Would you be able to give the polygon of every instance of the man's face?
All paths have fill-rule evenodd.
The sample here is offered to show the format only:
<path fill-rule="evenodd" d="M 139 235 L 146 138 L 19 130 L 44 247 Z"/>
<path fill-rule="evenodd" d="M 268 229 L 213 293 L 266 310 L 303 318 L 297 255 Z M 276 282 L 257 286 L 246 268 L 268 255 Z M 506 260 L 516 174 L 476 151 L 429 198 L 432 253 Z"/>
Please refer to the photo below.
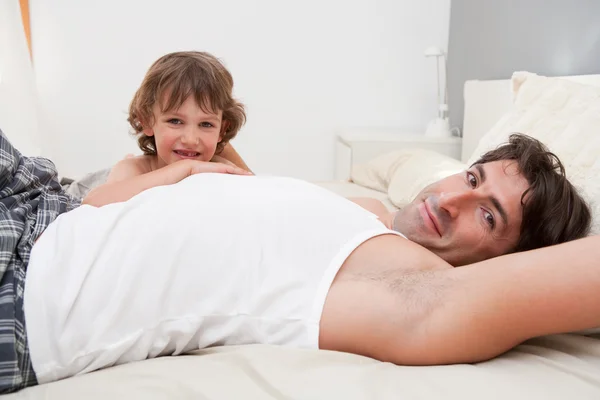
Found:
<path fill-rule="evenodd" d="M 427 248 L 454 266 L 458 266 L 480 261 L 507 253 L 516 246 L 519 238 L 522 218 L 521 196 L 529 187 L 527 180 L 520 174 L 516 162 L 503 160 L 477 165 L 464 172 L 448 177 L 425 188 L 410 204 L 399 211 L 394 220 L 394 227 L 409 239 Z"/>

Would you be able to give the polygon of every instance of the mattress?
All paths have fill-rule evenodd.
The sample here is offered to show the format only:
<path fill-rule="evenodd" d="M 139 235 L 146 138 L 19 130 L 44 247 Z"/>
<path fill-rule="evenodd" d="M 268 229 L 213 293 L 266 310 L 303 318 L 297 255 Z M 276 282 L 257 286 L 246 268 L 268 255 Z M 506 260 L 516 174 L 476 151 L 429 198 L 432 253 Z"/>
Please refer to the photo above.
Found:
<path fill-rule="evenodd" d="M 315 350 L 303 350 L 261 345 L 237 346 L 205 349 L 186 356 L 166 357 L 124 365 L 52 383 L 26 389 L 18 393 L 6 396 L 6 400 L 19 399 L 72 400 L 79 399 L 146 399 L 325 399 L 434 399 L 457 400 L 532 399 L 556 400 L 561 399 L 596 400 L 600 398 L 600 339 L 575 335 L 557 335 L 532 340 L 493 360 L 477 364 L 424 367 L 397 366 L 350 354 Z"/>

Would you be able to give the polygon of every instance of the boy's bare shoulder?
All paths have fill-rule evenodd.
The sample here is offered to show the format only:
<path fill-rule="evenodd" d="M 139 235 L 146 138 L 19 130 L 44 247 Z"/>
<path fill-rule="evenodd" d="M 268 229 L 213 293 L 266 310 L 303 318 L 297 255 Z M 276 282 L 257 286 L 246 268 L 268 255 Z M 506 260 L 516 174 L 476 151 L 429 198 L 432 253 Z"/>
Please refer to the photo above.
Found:
<path fill-rule="evenodd" d="M 108 178 L 108 182 L 114 182 L 123 180 L 148 173 L 154 170 L 155 162 L 155 156 L 141 155 L 143 156 L 138 156 L 128 157 L 118 162 L 112 168 Z"/>

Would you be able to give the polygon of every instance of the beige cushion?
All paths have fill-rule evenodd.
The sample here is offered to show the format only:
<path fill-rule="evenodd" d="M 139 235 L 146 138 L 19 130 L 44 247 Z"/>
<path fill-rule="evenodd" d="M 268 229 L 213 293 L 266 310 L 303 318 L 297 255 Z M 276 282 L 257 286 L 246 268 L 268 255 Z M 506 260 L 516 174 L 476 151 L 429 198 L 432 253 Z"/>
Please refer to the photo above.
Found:
<path fill-rule="evenodd" d="M 592 233 L 596 234 L 600 233 L 600 152 L 600 87 L 578 83 L 564 79 L 544 77 L 525 72 L 516 72 L 512 78 L 512 84 L 514 100 L 514 109 L 499 120 L 481 140 L 468 162 L 470 164 L 480 155 L 506 141 L 511 132 L 521 132 L 541 140 L 559 157 L 565 166 L 568 178 L 580 190 L 592 207 L 593 219 Z"/>
<path fill-rule="evenodd" d="M 359 185 L 385 193 L 387 193 L 389 184 L 394 173 L 406 163 L 419 150 L 410 149 L 390 152 L 382 155 L 366 163 L 355 165 L 351 172 L 351 181 Z"/>

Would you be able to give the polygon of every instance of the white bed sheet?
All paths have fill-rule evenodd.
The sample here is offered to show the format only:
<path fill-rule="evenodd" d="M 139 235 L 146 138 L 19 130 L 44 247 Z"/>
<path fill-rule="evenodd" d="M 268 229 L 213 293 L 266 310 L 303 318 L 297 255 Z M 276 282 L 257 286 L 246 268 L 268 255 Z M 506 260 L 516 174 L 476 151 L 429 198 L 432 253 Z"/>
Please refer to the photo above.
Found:
<path fill-rule="evenodd" d="M 373 399 L 517 400 L 522 399 L 562 400 L 566 399 L 589 400 L 600 398 L 600 339 L 573 335 L 557 335 L 530 341 L 491 361 L 472 365 L 458 365 L 427 367 L 409 367 L 397 366 L 350 354 L 312 350 L 302 350 L 260 345 L 205 349 L 188 356 L 166 357 L 124 365 L 24 390 L 16 394 L 6 396 L 6 400 L 25 399 L 68 400 L 119 399 L 307 399 L 342 399 L 346 400 Z"/>

